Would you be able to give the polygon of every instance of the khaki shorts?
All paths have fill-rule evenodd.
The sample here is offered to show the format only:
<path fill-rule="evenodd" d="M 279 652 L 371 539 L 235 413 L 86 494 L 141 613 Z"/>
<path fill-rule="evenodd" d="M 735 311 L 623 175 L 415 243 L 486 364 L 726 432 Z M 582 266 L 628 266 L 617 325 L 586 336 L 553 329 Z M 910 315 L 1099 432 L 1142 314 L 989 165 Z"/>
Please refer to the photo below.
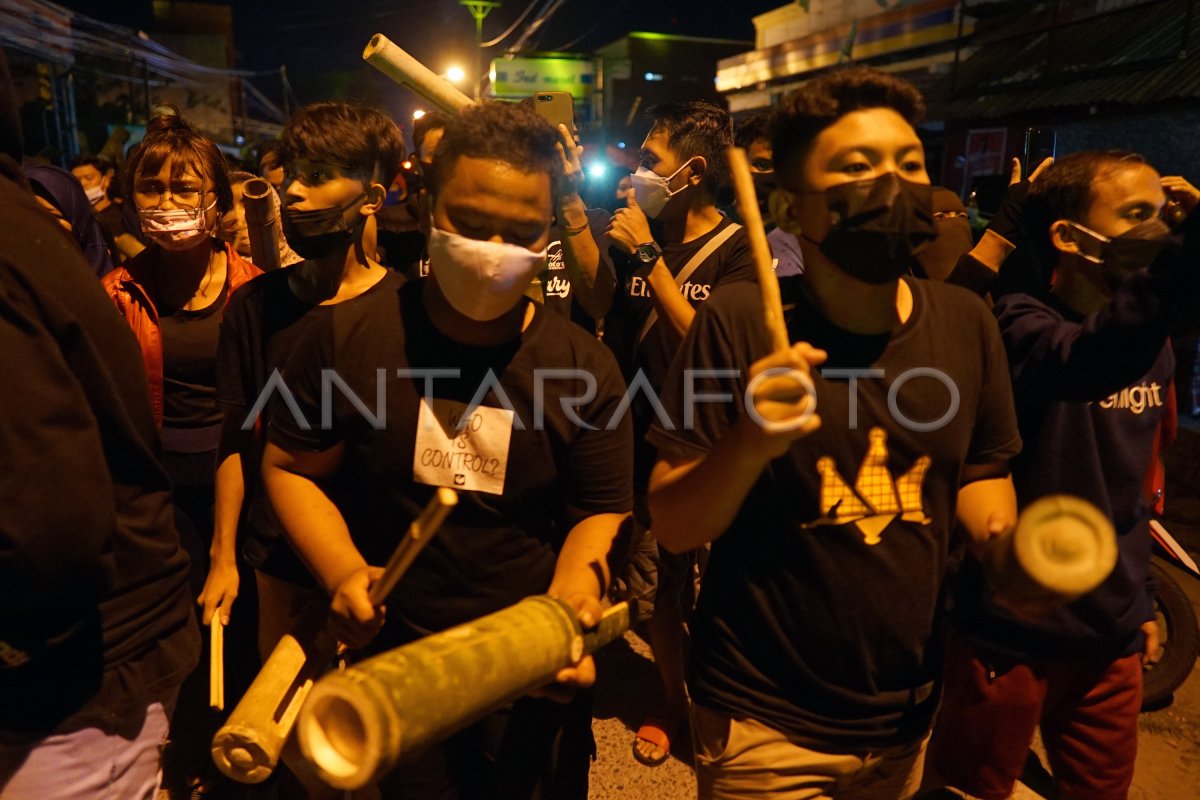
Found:
<path fill-rule="evenodd" d="M 695 752 L 699 797 L 704 800 L 905 800 L 916 795 L 921 783 L 924 755 L 929 737 L 863 754 L 826 753 L 803 747 L 782 733 L 751 719 L 734 719 L 694 703 L 691 718 Z"/>

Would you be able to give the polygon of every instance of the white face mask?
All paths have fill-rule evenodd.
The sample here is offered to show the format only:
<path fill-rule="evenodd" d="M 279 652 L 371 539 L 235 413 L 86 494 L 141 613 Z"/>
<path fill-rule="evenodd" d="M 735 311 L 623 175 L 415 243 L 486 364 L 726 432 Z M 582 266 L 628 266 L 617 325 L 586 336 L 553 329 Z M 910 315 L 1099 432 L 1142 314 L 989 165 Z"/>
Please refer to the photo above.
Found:
<path fill-rule="evenodd" d="M 106 197 L 106 192 L 101 186 L 94 186 L 85 189 L 85 194 L 87 198 L 92 205 L 95 205 Z"/>
<path fill-rule="evenodd" d="M 207 220 L 208 212 L 217 205 L 215 200 L 207 208 L 162 210 L 158 209 L 138 209 L 138 214 L 143 232 L 154 242 L 166 250 L 183 251 L 193 248 L 210 235 Z"/>
<path fill-rule="evenodd" d="M 657 218 L 671 198 L 688 188 L 689 183 L 674 191 L 670 191 L 670 183 L 680 171 L 689 165 L 693 159 L 688 161 L 668 177 L 662 177 L 645 167 L 639 167 L 637 171 L 631 175 L 631 181 L 637 204 L 646 214 L 651 219 Z"/>
<path fill-rule="evenodd" d="M 431 272 L 435 275 L 439 287 L 451 306 L 466 317 L 483 322 L 498 318 L 515 306 L 536 274 L 546 263 L 547 251 L 533 252 L 517 245 L 476 240 L 435 228 L 431 229 L 428 246 Z"/>

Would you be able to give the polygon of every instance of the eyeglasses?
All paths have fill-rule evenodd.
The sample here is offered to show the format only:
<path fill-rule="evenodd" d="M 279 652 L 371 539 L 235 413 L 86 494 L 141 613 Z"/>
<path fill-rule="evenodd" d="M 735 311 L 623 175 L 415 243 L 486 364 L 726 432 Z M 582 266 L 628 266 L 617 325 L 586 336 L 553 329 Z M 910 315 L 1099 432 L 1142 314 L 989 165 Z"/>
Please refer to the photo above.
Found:
<path fill-rule="evenodd" d="M 194 209 L 198 208 L 207 191 L 184 186 L 175 190 L 163 189 L 153 185 L 144 187 L 134 187 L 134 198 L 137 206 L 142 209 L 147 210 L 158 208 L 166 197 L 170 198 L 174 205 L 182 209 Z"/>

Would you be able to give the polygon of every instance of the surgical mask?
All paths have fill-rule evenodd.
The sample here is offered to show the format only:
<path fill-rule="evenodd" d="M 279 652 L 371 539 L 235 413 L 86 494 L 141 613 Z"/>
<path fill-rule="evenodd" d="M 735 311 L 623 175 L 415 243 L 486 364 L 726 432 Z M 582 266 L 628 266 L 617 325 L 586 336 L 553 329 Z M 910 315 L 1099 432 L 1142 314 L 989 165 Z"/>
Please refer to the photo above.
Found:
<path fill-rule="evenodd" d="M 1109 285 L 1114 289 L 1134 274 L 1150 266 L 1167 244 L 1171 229 L 1160 219 L 1156 217 L 1142 222 L 1117 237 L 1107 237 L 1075 222 L 1068 223 L 1077 236 L 1076 240 L 1081 248 L 1080 257 L 1098 266 Z"/>
<path fill-rule="evenodd" d="M 285 238 L 289 246 L 304 259 L 321 259 L 338 252 L 345 252 L 358 238 L 366 218 L 357 210 L 369 192 L 365 191 L 345 204 L 323 209 L 300 211 L 289 205 L 283 205 L 281 223 Z"/>
<path fill-rule="evenodd" d="M 823 191 L 831 226 L 822 242 L 815 242 L 826 257 L 841 270 L 861 281 L 877 285 L 889 283 L 910 272 L 914 257 L 937 235 L 932 216 L 932 187 L 926 184 L 918 184 L 900 178 L 893 172 L 876 178 L 839 184 Z"/>
<path fill-rule="evenodd" d="M 766 172 L 752 172 L 751 176 L 761 217 L 766 225 L 772 226 L 773 221 L 770 216 L 769 205 L 770 194 L 779 188 L 778 182 L 774 171 Z"/>
<path fill-rule="evenodd" d="M 689 160 L 668 177 L 663 177 L 645 167 L 639 167 L 637 171 L 631 175 L 631 183 L 637 204 L 649 218 L 653 219 L 658 217 L 666 206 L 669 200 L 689 187 L 686 185 L 674 191 L 670 191 L 670 182 L 693 160 Z"/>
<path fill-rule="evenodd" d="M 430 269 L 447 301 L 461 314 L 476 321 L 485 322 L 498 318 L 513 308 L 525 292 L 534 276 L 546 264 L 547 250 L 535 252 L 516 245 L 472 239 L 436 228 L 431 229 L 428 245 Z"/>
<path fill-rule="evenodd" d="M 207 214 L 217 205 L 215 200 L 208 207 L 192 209 L 179 208 L 167 210 L 157 208 L 137 210 L 143 232 L 152 241 L 164 249 L 172 251 L 185 251 L 191 249 L 209 237 L 210 232 L 207 223 Z"/>
<path fill-rule="evenodd" d="M 102 201 L 107 196 L 104 188 L 97 186 L 93 186 L 85 189 L 85 194 L 90 204 L 95 205 Z"/>

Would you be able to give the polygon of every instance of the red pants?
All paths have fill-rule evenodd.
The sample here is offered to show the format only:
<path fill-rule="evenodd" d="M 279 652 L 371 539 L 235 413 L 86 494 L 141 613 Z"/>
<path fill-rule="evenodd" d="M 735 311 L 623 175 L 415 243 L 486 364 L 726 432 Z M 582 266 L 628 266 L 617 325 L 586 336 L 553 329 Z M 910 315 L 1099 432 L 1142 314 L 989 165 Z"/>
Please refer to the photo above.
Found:
<path fill-rule="evenodd" d="M 1142 699 L 1142 667 L 1140 653 L 1108 662 L 1077 662 L 1046 660 L 1022 662 L 998 656 L 955 635 L 947 653 L 943 701 L 930 746 L 931 763 L 947 784 L 985 800 L 1006 800 L 1024 769 L 1027 753 L 1035 728 L 1040 724 L 1051 770 L 1064 800 L 1125 800 L 1132 782 L 1137 745 L 1137 721 Z"/>

